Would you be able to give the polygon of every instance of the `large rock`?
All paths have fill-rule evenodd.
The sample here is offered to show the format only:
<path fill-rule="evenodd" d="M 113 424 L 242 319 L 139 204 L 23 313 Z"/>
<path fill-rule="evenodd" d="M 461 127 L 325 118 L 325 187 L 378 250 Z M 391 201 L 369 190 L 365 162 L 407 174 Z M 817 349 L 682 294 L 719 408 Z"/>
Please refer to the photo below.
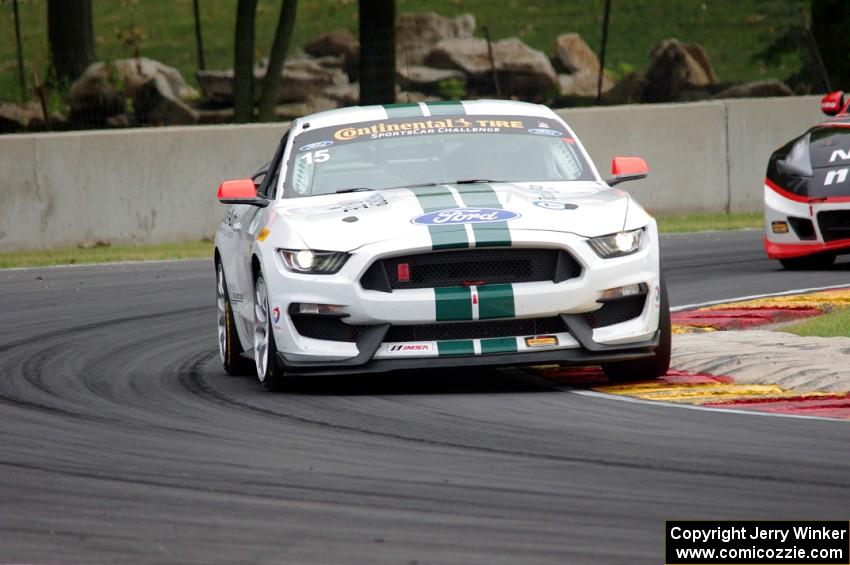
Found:
<path fill-rule="evenodd" d="M 747 82 L 735 85 L 725 89 L 715 95 L 715 98 L 732 98 L 792 96 L 794 93 L 787 85 L 780 81 L 775 79 Z"/>
<path fill-rule="evenodd" d="M 308 41 L 303 48 L 305 52 L 315 57 L 336 56 L 348 57 L 355 53 L 359 50 L 359 43 L 356 37 L 348 29 L 340 28 L 319 35 Z"/>
<path fill-rule="evenodd" d="M 70 107 L 69 122 L 78 127 L 104 127 L 108 118 L 127 112 L 124 93 L 117 89 L 120 79 L 118 69 L 114 66 L 100 62 L 91 64 L 84 72 L 72 85 L 69 91 L 69 103 Z"/>
<path fill-rule="evenodd" d="M 611 104 L 633 104 L 642 102 L 647 84 L 644 74 L 637 72 L 632 72 L 616 82 L 612 89 L 605 95 L 605 102 Z"/>
<path fill-rule="evenodd" d="M 345 65 L 345 59 L 343 56 L 327 55 L 329 56 L 314 57 L 313 61 L 323 67 L 330 68 L 339 69 L 343 69 Z"/>
<path fill-rule="evenodd" d="M 304 51 L 308 54 L 314 56 L 319 64 L 330 67 L 341 67 L 348 75 L 351 80 L 357 80 L 358 72 L 360 47 L 359 42 L 351 32 L 346 29 L 338 29 L 315 37 L 304 46 Z"/>
<path fill-rule="evenodd" d="M 321 95 L 324 90 L 335 85 L 343 85 L 349 83 L 346 74 L 338 68 L 324 66 L 312 57 L 304 56 L 287 59 L 281 74 L 281 86 L 278 99 L 281 103 L 296 102 L 304 102 Z M 216 105 L 229 105 L 233 103 L 233 69 L 224 71 L 197 71 L 197 78 L 206 100 Z M 261 82 L 265 74 L 265 68 L 257 68 L 255 72 L 255 98 L 259 99 L 261 91 Z"/>
<path fill-rule="evenodd" d="M 321 95 L 321 93 L 325 88 L 336 85 L 343 85 L 348 83 L 348 78 L 344 72 L 338 68 L 324 66 L 317 60 L 307 57 L 295 57 L 288 59 L 283 69 L 281 86 L 279 98 L 279 102 L 295 102 L 306 101 Z"/>
<path fill-rule="evenodd" d="M 703 87 L 716 82 L 704 51 L 700 48 L 689 47 L 675 39 L 667 39 L 650 51 L 651 62 L 646 74 L 647 85 L 644 94 L 644 102 L 665 102 L 677 100 L 682 92 Z M 696 57 L 691 53 L 698 53 Z"/>
<path fill-rule="evenodd" d="M 556 90 L 558 86 L 557 75 L 549 60 L 542 52 L 532 49 L 516 37 L 492 43 L 495 63 L 502 94 L 530 97 L 546 95 Z M 489 58 L 487 42 L 483 39 L 475 38 L 444 40 L 437 44 L 425 60 L 427 64 L 434 67 L 460 70 L 466 74 L 470 87 L 479 94 L 489 94 L 494 92 L 491 63 Z"/>
<path fill-rule="evenodd" d="M 169 81 L 162 75 L 157 75 L 135 89 L 133 100 L 133 105 L 137 120 L 142 124 L 161 125 L 190 125 L 198 123 L 199 119 L 198 113 L 181 100 L 173 90 Z"/>
<path fill-rule="evenodd" d="M 570 74 L 591 73 L 597 73 L 601 65 L 595 53 L 586 42 L 582 39 L 578 33 L 566 33 L 557 37 L 553 45 L 553 62 L 556 69 L 561 72 Z"/>
<path fill-rule="evenodd" d="M 359 104 L 359 83 L 349 83 L 347 84 L 333 85 L 325 89 L 322 94 L 325 97 L 336 102 L 340 106 L 351 106 Z"/>
<path fill-rule="evenodd" d="M 408 103 L 431 102 L 443 100 L 439 97 L 430 95 L 420 92 L 405 91 L 396 86 L 396 103 Z"/>
<path fill-rule="evenodd" d="M 396 46 L 396 61 L 399 66 L 422 65 L 430 52 L 439 42 L 449 39 L 459 39 L 472 38 L 476 25 L 475 17 L 471 14 L 464 14 L 454 18 L 448 18 L 432 12 L 424 12 L 418 13 L 407 12 L 397 15 L 395 28 Z"/>
<path fill-rule="evenodd" d="M 176 68 L 166 65 L 158 61 L 143 57 L 116 60 L 113 64 L 117 69 L 124 84 L 125 94 L 131 98 L 135 96 L 137 90 L 154 78 L 160 77 L 167 82 L 172 93 L 180 99 L 193 99 L 198 97 L 197 91 L 186 83 L 181 74 Z"/>
<path fill-rule="evenodd" d="M 233 103 L 233 85 L 234 75 L 233 70 L 197 70 L 196 77 L 203 97 L 206 102 L 217 105 L 229 105 Z"/>
<path fill-rule="evenodd" d="M 402 66 L 397 67 L 397 84 L 403 89 L 410 91 L 416 91 L 428 94 L 439 94 L 441 87 L 441 82 L 449 80 L 458 81 L 465 84 L 466 78 L 463 72 L 451 69 L 440 69 L 417 65 L 408 67 Z"/>
<path fill-rule="evenodd" d="M 275 110 L 275 118 L 281 121 L 289 121 L 302 116 L 336 108 L 338 107 L 336 102 L 327 98 L 321 97 L 317 97 L 305 102 L 297 102 L 278 105 Z"/>
<path fill-rule="evenodd" d="M 598 72 L 586 71 L 583 71 L 571 74 L 562 74 L 558 75 L 558 88 L 560 96 L 571 97 L 596 97 L 598 85 Z M 602 83 L 602 93 L 604 94 L 610 91 L 614 87 L 614 82 L 608 73 L 604 73 Z"/>
<path fill-rule="evenodd" d="M 29 102 L 24 104 L 0 103 L 0 133 L 16 133 L 31 130 L 39 130 L 43 129 L 45 124 L 43 112 L 39 104 L 35 102 Z"/>
<path fill-rule="evenodd" d="M 685 43 L 683 45 L 691 56 L 702 68 L 708 78 L 710 84 L 713 84 L 717 82 L 717 78 L 709 59 L 707 52 L 704 47 L 696 43 Z"/>
<path fill-rule="evenodd" d="M 283 104 L 276 106 L 275 111 L 275 120 L 288 121 L 301 116 L 338 107 L 336 101 L 323 97 L 318 97 L 306 102 L 299 102 Z M 234 118 L 234 112 L 233 108 L 220 108 L 218 109 L 201 109 L 198 111 L 200 124 L 225 124 L 232 123 Z"/>

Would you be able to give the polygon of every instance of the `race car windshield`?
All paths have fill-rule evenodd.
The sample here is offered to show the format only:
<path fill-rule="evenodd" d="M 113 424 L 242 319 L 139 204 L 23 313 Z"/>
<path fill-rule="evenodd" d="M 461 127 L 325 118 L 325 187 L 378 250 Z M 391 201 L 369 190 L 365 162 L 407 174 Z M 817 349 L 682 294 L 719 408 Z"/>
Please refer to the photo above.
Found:
<path fill-rule="evenodd" d="M 286 197 L 299 197 L 369 189 L 375 190 L 420 185 L 465 182 L 517 182 L 595 180 L 592 171 L 570 135 L 560 123 L 524 116 L 455 116 L 451 117 L 403 118 L 343 125 L 303 132 L 296 138 L 287 167 Z"/>

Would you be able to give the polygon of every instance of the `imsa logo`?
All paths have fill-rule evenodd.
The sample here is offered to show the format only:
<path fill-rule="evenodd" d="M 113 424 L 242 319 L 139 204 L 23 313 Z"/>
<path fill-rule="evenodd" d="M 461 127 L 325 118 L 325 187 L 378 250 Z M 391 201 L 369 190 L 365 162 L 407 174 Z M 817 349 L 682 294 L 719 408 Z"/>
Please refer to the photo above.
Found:
<path fill-rule="evenodd" d="M 396 343 L 388 346 L 388 352 L 396 354 L 407 353 L 429 353 L 434 351 L 434 346 L 430 343 Z"/>

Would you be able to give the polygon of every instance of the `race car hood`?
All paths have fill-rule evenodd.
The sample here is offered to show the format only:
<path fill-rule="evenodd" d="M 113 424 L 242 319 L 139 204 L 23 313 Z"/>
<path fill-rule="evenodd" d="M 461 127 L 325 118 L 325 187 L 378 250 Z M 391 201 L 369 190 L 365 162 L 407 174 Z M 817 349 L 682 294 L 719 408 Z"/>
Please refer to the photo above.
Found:
<path fill-rule="evenodd" d="M 370 243 L 407 237 L 419 230 L 427 230 L 429 225 L 441 225 L 461 223 L 502 223 L 513 233 L 524 230 L 539 230 L 571 233 L 586 237 L 610 234 L 623 229 L 629 202 L 629 195 L 602 182 L 579 182 L 484 183 L 396 189 L 327 195 L 285 200 L 278 205 L 277 211 L 311 249 L 349 251 Z"/>

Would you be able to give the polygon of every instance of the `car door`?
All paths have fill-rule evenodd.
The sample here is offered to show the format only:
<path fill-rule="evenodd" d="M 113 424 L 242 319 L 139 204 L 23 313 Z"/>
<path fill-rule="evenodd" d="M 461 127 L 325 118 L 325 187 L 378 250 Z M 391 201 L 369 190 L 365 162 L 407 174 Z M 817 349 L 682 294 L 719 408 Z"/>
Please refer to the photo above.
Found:
<path fill-rule="evenodd" d="M 235 213 L 231 227 L 237 234 L 238 243 L 236 277 L 240 295 L 245 299 L 235 307 L 237 326 L 243 338 L 243 343 L 249 343 L 252 335 L 254 319 L 253 304 L 253 274 L 251 268 L 251 260 L 257 235 L 263 226 L 267 225 L 272 206 L 261 208 L 246 205 L 233 207 L 238 209 Z M 253 177 L 258 186 L 257 195 L 271 199 L 275 199 L 275 189 L 280 171 L 282 159 L 288 138 L 288 131 L 284 136 L 272 160 L 267 167 L 262 168 Z"/>

